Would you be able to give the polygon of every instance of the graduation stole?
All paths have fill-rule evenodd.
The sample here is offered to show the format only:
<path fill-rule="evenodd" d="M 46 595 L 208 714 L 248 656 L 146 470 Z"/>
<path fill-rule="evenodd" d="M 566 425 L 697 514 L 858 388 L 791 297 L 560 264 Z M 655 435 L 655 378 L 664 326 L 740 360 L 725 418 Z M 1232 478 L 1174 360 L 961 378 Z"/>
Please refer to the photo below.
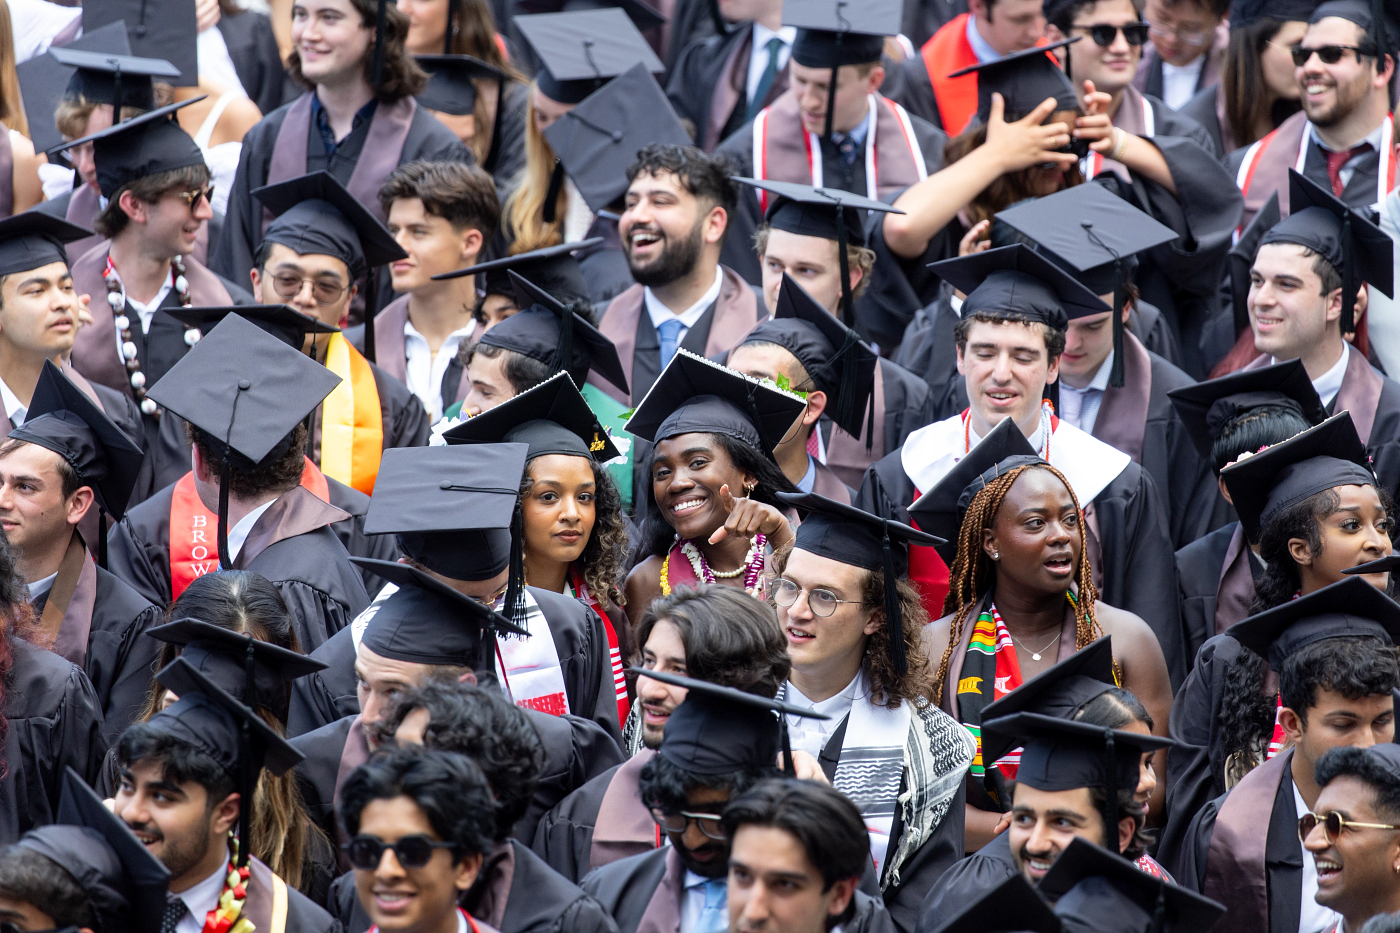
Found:
<path fill-rule="evenodd" d="M 591 593 L 584 579 L 575 566 L 571 565 L 568 571 L 569 583 L 573 588 L 575 596 L 585 602 L 602 620 L 608 640 L 610 664 L 614 683 L 619 719 L 619 723 L 626 723 L 630 710 L 625 673 L 625 666 L 621 656 L 619 640 L 611 619 L 600 603 Z"/>
<path fill-rule="evenodd" d="M 206 508 L 198 496 L 193 472 L 188 472 L 174 485 L 170 508 L 168 540 L 171 599 L 177 599 L 196 578 L 219 569 L 219 559 L 216 545 L 217 515 Z M 329 488 L 325 477 L 312 461 L 307 457 L 300 484 L 323 501 L 329 502 Z"/>
<path fill-rule="evenodd" d="M 1019 687 L 1023 681 L 1014 643 L 994 604 L 989 602 L 987 607 L 976 619 L 966 653 L 956 691 L 958 707 L 962 723 L 972 735 L 976 743 L 976 753 L 969 772 L 980 782 L 985 779 L 987 769 L 983 757 L 981 729 L 982 711 L 989 705 Z M 1019 749 L 996 763 L 1006 778 L 1014 780 L 1019 758 Z"/>
<path fill-rule="evenodd" d="M 347 341 L 341 332 L 330 335 L 325 362 L 326 368 L 343 379 L 322 404 L 320 458 L 323 473 L 368 495 L 373 492 L 383 448 L 383 418 L 373 372 L 368 361 Z"/>
<path fill-rule="evenodd" d="M 495 640 L 496 670 L 502 690 L 513 704 L 556 716 L 571 713 L 563 677 L 562 666 L 549 624 L 533 595 L 526 588 L 523 592 L 527 610 L 524 620 L 514 620 L 528 632 L 527 637 L 511 636 L 497 636 Z"/>
<path fill-rule="evenodd" d="M 960 134 L 978 111 L 978 73 L 970 73 L 953 78 L 948 75 L 978 63 L 978 59 L 967 38 L 966 31 L 969 14 L 963 13 L 936 32 L 922 47 L 921 52 L 944 130 L 952 137 Z"/>

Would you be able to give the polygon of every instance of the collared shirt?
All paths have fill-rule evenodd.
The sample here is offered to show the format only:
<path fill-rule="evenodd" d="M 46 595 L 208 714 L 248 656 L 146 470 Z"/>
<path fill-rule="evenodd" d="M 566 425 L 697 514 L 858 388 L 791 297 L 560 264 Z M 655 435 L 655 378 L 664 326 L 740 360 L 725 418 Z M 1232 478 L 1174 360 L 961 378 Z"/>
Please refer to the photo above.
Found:
<path fill-rule="evenodd" d="M 687 869 L 685 873 L 681 908 L 680 933 L 689 933 L 694 929 L 704 907 L 706 898 L 706 882 L 713 880 L 697 874 Z"/>
<path fill-rule="evenodd" d="M 274 498 L 252 510 L 243 517 L 228 530 L 227 539 L 230 560 L 236 562 L 243 546 L 247 538 L 257 521 L 268 508 L 277 500 Z"/>
<path fill-rule="evenodd" d="M 202 933 L 207 914 L 217 906 L 226 876 L 227 863 L 223 862 L 213 874 L 177 895 L 186 904 L 188 911 L 180 920 L 176 927 L 176 933 Z"/>
<path fill-rule="evenodd" d="M 329 115 L 313 91 L 311 105 L 313 122 L 320 134 L 327 157 L 333 156 L 344 137 L 340 140 L 335 139 L 335 132 L 331 125 Z M 346 138 L 366 121 L 372 119 L 378 101 L 372 98 L 368 103 L 358 110 L 353 117 L 350 133 L 346 133 Z"/>
<path fill-rule="evenodd" d="M 125 302 L 136 311 L 140 322 L 143 334 L 148 334 L 155 313 L 159 308 L 173 287 L 173 275 L 166 275 L 162 285 L 151 302 L 143 303 L 136 300 L 127 293 L 119 272 L 114 265 L 113 270 L 116 274 L 118 282 L 121 286 L 121 294 Z M 123 360 L 121 331 L 116 330 L 116 339 L 118 358 Z"/>
<path fill-rule="evenodd" d="M 1179 109 L 1195 95 L 1198 82 L 1209 52 L 1207 48 L 1196 59 L 1184 66 L 1176 66 L 1162 60 L 1163 100 L 1171 109 Z"/>
<path fill-rule="evenodd" d="M 1312 380 L 1313 386 L 1324 406 L 1331 405 L 1343 383 L 1351 349 L 1349 344 L 1343 344 L 1343 351 L 1331 368 L 1316 379 Z M 1271 364 L 1281 362 L 1276 358 L 1271 358 Z"/>
<path fill-rule="evenodd" d="M 50 591 L 56 579 L 57 571 L 56 572 L 44 578 L 27 584 L 29 595 L 31 602 L 36 600 Z"/>
<path fill-rule="evenodd" d="M 1338 172 L 1338 177 L 1344 187 L 1348 185 L 1356 170 L 1359 160 L 1368 157 L 1372 152 L 1380 153 L 1384 124 L 1378 125 L 1362 139 L 1356 141 L 1346 148 L 1351 148 L 1366 143 L 1370 145 L 1370 150 L 1352 156 Z M 1308 123 L 1309 140 L 1325 152 L 1335 150 L 1323 141 L 1315 125 Z"/>
<path fill-rule="evenodd" d="M 684 340 L 689 331 L 693 327 L 708 308 L 718 300 L 723 282 L 722 269 L 717 265 L 715 269 L 715 279 L 712 285 L 698 301 L 682 313 L 676 314 L 659 300 L 648 286 L 644 290 L 645 305 L 653 327 L 658 329 L 662 323 L 678 318 L 683 325 L 677 339 L 678 344 Z"/>
<path fill-rule="evenodd" d="M 3 401 L 4 407 L 13 427 L 21 427 L 27 418 L 27 406 L 21 403 L 18 398 L 4 381 L 0 378 L 0 401 Z"/>
<path fill-rule="evenodd" d="M 808 458 L 808 467 L 804 475 L 796 484 L 800 491 L 806 493 L 811 493 L 814 487 L 816 476 L 816 461 L 809 453 Z"/>
<path fill-rule="evenodd" d="M 404 328 L 406 363 L 405 382 L 409 390 L 418 396 L 429 416 L 430 422 L 436 422 L 443 416 L 442 383 L 448 367 L 457 354 L 460 344 L 474 333 L 475 320 L 448 335 L 436 354 L 432 352 L 426 339 L 406 319 Z"/>
<path fill-rule="evenodd" d="M 864 146 L 870 127 L 869 111 L 867 103 L 867 113 L 857 125 L 848 132 L 844 133 L 833 131 L 831 140 L 840 152 L 844 144 L 849 140 L 853 145 L 850 153 L 846 160 L 849 163 L 853 163 L 857 153 Z"/>
<path fill-rule="evenodd" d="M 1111 373 L 1114 354 L 1112 350 L 1100 366 L 1090 383 L 1082 389 L 1073 387 L 1061 378 L 1060 385 L 1060 404 L 1059 417 L 1088 434 L 1092 434 L 1098 413 Z"/>
<path fill-rule="evenodd" d="M 848 685 L 836 695 L 821 701 L 811 701 L 789 680 L 786 685 L 786 702 L 829 716 L 828 720 L 791 716 L 787 716 L 791 745 L 794 751 L 804 751 L 817 758 L 830 736 L 844 721 L 856 699 L 864 699 L 869 696 L 870 690 L 863 667 Z"/>
<path fill-rule="evenodd" d="M 978 61 L 983 63 L 998 60 L 1002 57 L 980 33 L 976 26 L 976 15 L 969 13 L 966 25 L 966 37 Z"/>
<path fill-rule="evenodd" d="M 1299 933 L 1314 933 L 1330 929 L 1341 921 L 1341 915 L 1334 911 L 1317 903 L 1315 897 L 1318 890 L 1318 875 L 1313 855 L 1305 849 L 1303 853 L 1302 866 Z M 1309 810 L 1296 785 L 1290 778 L 1296 811 L 1300 816 Z"/>
<path fill-rule="evenodd" d="M 746 84 L 746 99 L 752 100 L 758 88 L 763 75 L 767 68 L 769 57 L 767 46 L 770 40 L 776 36 L 784 44 L 778 51 L 778 71 L 786 66 L 795 37 L 796 27 L 785 26 L 776 31 L 756 22 L 753 25 L 753 40 Z"/>

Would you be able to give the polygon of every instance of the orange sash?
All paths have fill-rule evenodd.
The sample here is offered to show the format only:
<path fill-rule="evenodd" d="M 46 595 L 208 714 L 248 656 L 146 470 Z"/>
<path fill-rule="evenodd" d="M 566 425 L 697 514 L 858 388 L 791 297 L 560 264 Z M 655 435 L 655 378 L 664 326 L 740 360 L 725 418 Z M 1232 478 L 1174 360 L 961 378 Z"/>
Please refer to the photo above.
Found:
<path fill-rule="evenodd" d="M 943 128 L 950 137 L 959 135 L 977 112 L 978 100 L 978 77 L 975 72 L 951 79 L 947 75 L 978 63 L 978 59 L 967 39 L 966 32 L 969 14 L 964 13 L 945 24 L 923 45 L 921 52 L 931 83 Z"/>
<path fill-rule="evenodd" d="M 199 497 L 192 472 L 187 472 L 174 486 L 170 509 L 168 538 L 171 599 L 177 599 L 195 578 L 218 569 L 217 535 L 217 515 L 205 508 Z M 323 501 L 329 502 L 329 488 L 325 477 L 308 457 L 300 484 Z"/>
<path fill-rule="evenodd" d="M 321 468 L 325 474 L 368 495 L 373 493 L 384 442 L 383 418 L 373 372 L 368 361 L 339 332 L 330 336 L 325 364 L 331 372 L 341 377 L 342 381 L 322 403 L 320 454 Z"/>

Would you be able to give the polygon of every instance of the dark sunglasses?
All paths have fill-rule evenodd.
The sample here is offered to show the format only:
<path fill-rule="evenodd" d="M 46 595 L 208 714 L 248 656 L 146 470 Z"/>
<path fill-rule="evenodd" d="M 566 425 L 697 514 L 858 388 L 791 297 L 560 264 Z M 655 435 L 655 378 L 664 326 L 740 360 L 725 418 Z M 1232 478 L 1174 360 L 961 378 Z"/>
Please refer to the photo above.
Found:
<path fill-rule="evenodd" d="M 1329 845 L 1333 845 L 1344 830 L 1364 828 L 1394 830 L 1400 829 L 1400 825 L 1359 822 L 1345 819 L 1336 810 L 1324 814 L 1306 813 L 1298 820 L 1299 841 L 1304 841 L 1320 823 L 1323 828 L 1325 838 Z"/>
<path fill-rule="evenodd" d="M 422 868 L 429 862 L 435 849 L 454 849 L 454 843 L 434 841 L 422 834 L 403 837 L 393 844 L 386 843 L 376 837 L 360 835 L 342 846 L 353 868 L 364 870 L 378 869 L 385 849 L 392 850 L 401 866 L 410 869 Z"/>
<path fill-rule="evenodd" d="M 1132 47 L 1140 47 L 1147 41 L 1150 27 L 1147 22 L 1135 22 L 1121 26 L 1116 26 L 1108 24 L 1100 24 L 1089 26 L 1076 26 L 1072 28 L 1086 31 L 1097 46 L 1106 48 L 1112 45 L 1120 31 L 1123 35 L 1126 42 Z"/>
<path fill-rule="evenodd" d="M 1332 65 L 1338 63 L 1346 52 L 1354 52 L 1360 60 L 1362 50 L 1359 46 L 1330 45 L 1313 48 L 1296 45 L 1289 50 L 1295 67 L 1303 67 L 1315 53 L 1325 65 Z"/>

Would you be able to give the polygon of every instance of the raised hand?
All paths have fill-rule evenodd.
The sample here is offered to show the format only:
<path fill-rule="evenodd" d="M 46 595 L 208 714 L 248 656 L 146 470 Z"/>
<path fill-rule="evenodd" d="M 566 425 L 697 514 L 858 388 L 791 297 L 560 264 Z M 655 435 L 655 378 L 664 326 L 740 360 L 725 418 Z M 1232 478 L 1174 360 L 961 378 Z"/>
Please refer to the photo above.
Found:
<path fill-rule="evenodd" d="M 1005 104 L 1001 94 L 994 94 L 988 119 L 985 148 L 998 162 L 1002 173 L 1020 171 L 1040 164 L 1053 163 L 1067 167 L 1078 160 L 1073 154 L 1059 151 L 1070 143 L 1070 127 L 1064 122 L 1045 124 L 1044 120 L 1054 112 L 1056 105 L 1054 98 L 1048 98 L 1021 120 L 1009 123 L 1004 120 Z"/>
<path fill-rule="evenodd" d="M 791 528 L 782 513 L 775 507 L 744 496 L 734 497 L 726 483 L 720 487 L 720 503 L 728 514 L 725 524 L 716 530 L 709 539 L 709 544 L 717 544 L 730 535 L 752 538 L 761 531 L 776 547 L 788 541 L 792 534 Z"/>

